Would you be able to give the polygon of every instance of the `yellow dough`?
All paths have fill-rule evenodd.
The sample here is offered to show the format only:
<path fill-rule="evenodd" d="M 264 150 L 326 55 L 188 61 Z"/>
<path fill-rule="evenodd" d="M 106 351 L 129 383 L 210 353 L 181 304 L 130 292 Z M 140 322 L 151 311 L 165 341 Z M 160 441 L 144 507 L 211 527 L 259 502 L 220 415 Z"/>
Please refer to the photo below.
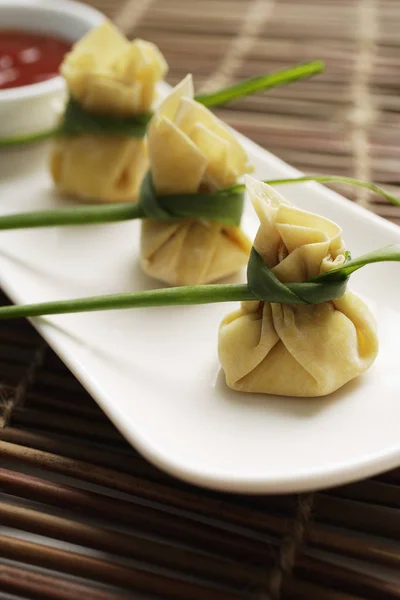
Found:
<path fill-rule="evenodd" d="M 220 361 L 225 373 L 228 386 L 241 391 L 281 395 L 314 397 L 329 394 L 368 369 L 377 356 L 378 342 L 374 317 L 364 302 L 353 292 L 347 291 L 339 298 L 319 305 L 287 305 L 259 302 L 243 302 L 240 309 L 228 315 L 220 324 L 218 349 Z M 294 207 L 267 185 L 247 177 L 247 188 L 260 221 L 260 226 L 254 244 L 255 248 L 277 277 L 284 283 L 300 282 L 343 264 L 345 251 L 340 228 L 332 221 Z"/>
<path fill-rule="evenodd" d="M 108 115 L 115 117 L 130 117 L 147 113 L 151 110 L 156 96 L 156 84 L 164 77 L 168 66 L 155 44 L 138 39 L 130 43 L 108 20 L 90 32 L 77 43 L 66 57 L 61 67 L 61 72 L 66 81 L 70 95 L 87 111 L 93 114 Z M 143 138 L 91 135 L 60 138 L 55 144 L 50 163 L 52 177 L 58 189 L 83 199 L 108 202 L 119 201 L 131 201 L 137 198 L 139 186 L 148 167 L 147 141 Z"/>
<path fill-rule="evenodd" d="M 172 194 L 195 193 L 201 190 L 213 191 L 233 186 L 239 177 L 250 170 L 247 154 L 232 132 L 207 109 L 193 99 L 193 84 L 190 74 L 181 82 L 161 104 L 150 124 L 148 132 L 150 167 L 155 188 L 159 195 Z M 208 283 L 232 274 L 247 264 L 251 243 L 240 229 L 202 220 L 186 219 L 170 223 L 163 223 L 147 218 L 142 224 L 141 245 L 141 261 L 144 271 L 153 277 L 173 285 L 187 285 Z"/>

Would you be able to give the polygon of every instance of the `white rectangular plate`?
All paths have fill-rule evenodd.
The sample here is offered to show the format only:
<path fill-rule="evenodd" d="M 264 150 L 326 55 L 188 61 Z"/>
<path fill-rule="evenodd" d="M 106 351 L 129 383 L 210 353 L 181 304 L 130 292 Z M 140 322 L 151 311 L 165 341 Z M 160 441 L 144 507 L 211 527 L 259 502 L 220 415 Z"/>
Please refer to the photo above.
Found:
<path fill-rule="evenodd" d="M 32 320 L 35 326 L 77 377 L 127 439 L 152 462 L 175 476 L 203 486 L 242 492 L 295 492 L 335 485 L 372 475 L 400 464 L 400 384 L 399 355 L 400 319 L 398 296 L 399 264 L 382 264 L 369 267 L 352 277 L 352 287 L 370 300 L 378 319 L 381 345 L 378 360 L 368 373 L 331 396 L 321 399 L 298 399 L 244 394 L 231 391 L 226 387 L 217 358 L 217 330 L 222 317 L 234 308 L 233 304 L 146 309 L 60 316 Z M 138 263 L 140 223 L 128 222 L 110 225 L 0 232 L 0 284 L 15 302 L 24 303 L 89 295 L 156 288 L 158 284 L 141 273 Z M 296 205 L 333 219 L 343 227 L 345 241 L 354 256 L 400 240 L 400 229 L 316 184 L 300 184 L 279 189 Z M 53 192 L 47 169 L 48 145 L 0 153 L 0 213 L 61 206 L 62 202 Z M 242 138 L 256 168 L 256 177 L 263 179 L 295 176 L 299 173 L 251 142 Z M 251 207 L 247 205 L 243 227 L 253 237 L 257 227 L 257 220 Z"/>

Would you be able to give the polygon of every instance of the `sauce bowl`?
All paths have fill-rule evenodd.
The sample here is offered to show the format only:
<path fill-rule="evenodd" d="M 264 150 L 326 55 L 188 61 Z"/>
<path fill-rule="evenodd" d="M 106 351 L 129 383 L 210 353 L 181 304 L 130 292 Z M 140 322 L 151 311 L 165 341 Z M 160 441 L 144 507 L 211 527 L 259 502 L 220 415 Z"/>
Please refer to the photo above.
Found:
<path fill-rule="evenodd" d="M 46 34 L 62 39 L 73 44 L 91 29 L 102 23 L 106 19 L 103 14 L 92 7 L 70 0 L 60 0 L 56 2 L 49 0 L 0 0 L 0 30 L 16 30 Z M 24 86 L 7 89 L 0 89 L 0 137 L 46 130 L 55 126 L 65 95 L 65 83 L 60 75 L 44 81 Z"/>

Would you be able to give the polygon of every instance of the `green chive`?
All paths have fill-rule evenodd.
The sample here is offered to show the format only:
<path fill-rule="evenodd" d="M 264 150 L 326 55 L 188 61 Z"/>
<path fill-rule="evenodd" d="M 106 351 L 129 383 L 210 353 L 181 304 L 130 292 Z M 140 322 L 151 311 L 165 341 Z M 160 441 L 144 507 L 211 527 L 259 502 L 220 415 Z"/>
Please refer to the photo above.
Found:
<path fill-rule="evenodd" d="M 180 194 L 157 196 L 152 179 L 150 170 L 144 178 L 141 186 L 139 202 L 146 217 L 167 221 L 185 218 L 195 218 L 215 221 L 228 226 L 239 226 L 244 206 L 245 192 L 243 188 L 232 188 L 211 193 Z"/>
<path fill-rule="evenodd" d="M 87 206 L 82 206 L 52 210 L 48 210 L 36 211 L 4 215 L 0 217 L 0 229 L 5 230 L 24 228 L 31 228 L 57 226 L 99 224 L 117 222 L 134 219 L 141 218 L 145 216 L 139 204 L 125 203 L 110 204 Z"/>
<path fill-rule="evenodd" d="M 88 134 L 133 137 L 141 138 L 145 136 L 148 124 L 152 117 L 152 113 L 137 115 L 130 117 L 118 117 L 107 115 L 96 115 L 87 111 L 74 99 L 70 98 L 67 104 L 60 127 L 57 134 L 68 136 Z"/>
<path fill-rule="evenodd" d="M 278 280 L 270 268 L 266 265 L 253 246 L 248 264 L 247 273 L 248 286 L 257 298 L 265 301 L 283 304 L 317 304 L 325 302 L 341 296 L 345 291 L 349 277 L 343 273 L 332 280 L 324 281 L 317 279 L 300 283 L 283 283 Z"/>
<path fill-rule="evenodd" d="M 100 224 L 149 217 L 161 220 L 173 220 L 181 218 L 201 218 L 219 222 L 228 226 L 239 226 L 243 208 L 245 188 L 245 184 L 238 184 L 228 189 L 207 194 L 203 193 L 191 194 L 179 194 L 157 197 L 149 173 L 143 180 L 139 204 L 128 203 L 90 206 L 12 214 L 0 216 L 0 230 L 57 226 Z M 266 180 L 265 183 L 274 186 L 285 185 L 311 181 L 323 183 L 332 182 L 339 182 L 366 188 L 381 195 L 394 204 L 400 205 L 400 200 L 381 187 L 373 183 L 361 181 L 349 177 L 309 175 L 296 178 Z"/>
<path fill-rule="evenodd" d="M 43 141 L 54 138 L 58 135 L 59 131 L 58 129 L 45 130 L 46 131 L 23 134 L 19 134 L 2 138 L 0 140 L 0 148 L 4 147 L 8 147 L 31 144 Z"/>
<path fill-rule="evenodd" d="M 347 260 L 343 266 L 331 270 L 312 279 L 313 282 L 334 282 L 339 281 L 344 278 L 348 278 L 355 271 L 367 265 L 380 262 L 396 262 L 400 261 L 400 244 L 393 244 L 371 252 L 354 259 Z"/>
<path fill-rule="evenodd" d="M 121 118 L 108 115 L 95 115 L 85 110 L 77 101 L 70 98 L 67 104 L 61 125 L 54 129 L 46 131 L 7 137 L 0 139 L 0 148 L 37 142 L 45 140 L 61 135 L 80 135 L 84 134 L 113 135 L 136 137 L 144 137 L 148 123 L 152 117 L 152 113 Z M 324 69 L 324 64 L 319 60 L 288 68 L 268 74 L 246 79 L 232 86 L 206 94 L 201 94 L 195 97 L 198 102 L 208 107 L 216 107 L 238 98 L 283 85 L 318 74 Z"/>
<path fill-rule="evenodd" d="M 391 194 L 381 187 L 376 184 L 370 182 L 358 180 L 350 177 L 339 176 L 312 175 L 302 176 L 297 178 L 283 179 L 277 179 L 264 182 L 272 186 L 284 185 L 289 184 L 305 182 L 334 183 L 342 183 L 368 189 L 386 198 L 390 202 L 395 205 L 400 206 L 400 200 L 395 196 Z"/>
<path fill-rule="evenodd" d="M 221 284 L 219 285 L 208 285 L 177 287 L 144 291 L 140 292 L 109 295 L 50 302 L 27 305 L 0 307 L 0 319 L 42 316 L 48 315 L 125 309 L 164 306 L 208 304 L 219 302 L 225 302 L 257 299 L 245 284 Z"/>
<path fill-rule="evenodd" d="M 344 293 L 350 274 L 359 268 L 376 262 L 391 261 L 400 261 L 400 244 L 386 247 L 346 262 L 344 266 L 304 282 L 284 284 L 274 277 L 271 270 L 266 266 L 257 252 L 253 248 L 248 267 L 249 284 L 222 284 L 178 287 L 129 293 L 108 295 L 23 305 L 0 307 L 0 319 L 8 319 L 49 315 L 163 306 L 208 304 L 212 303 L 257 300 L 290 304 L 318 304 L 335 298 Z"/>
<path fill-rule="evenodd" d="M 212 193 L 183 194 L 160 196 L 156 195 L 150 172 L 144 178 L 141 187 L 139 203 L 125 203 L 84 206 L 62 209 L 36 211 L 0 216 L 0 230 L 57 226 L 82 225 L 100 224 L 123 221 L 134 219 L 151 218 L 166 221 L 188 218 L 196 218 L 216 221 L 227 226 L 239 226 L 243 209 L 245 193 L 242 187 L 235 189 Z"/>
<path fill-rule="evenodd" d="M 252 77 L 236 84 L 214 92 L 197 95 L 195 99 L 200 103 L 208 107 L 219 106 L 230 102 L 236 99 L 280 86 L 321 73 L 324 69 L 324 62 L 317 60 L 308 63 L 302 64 L 265 75 Z"/>

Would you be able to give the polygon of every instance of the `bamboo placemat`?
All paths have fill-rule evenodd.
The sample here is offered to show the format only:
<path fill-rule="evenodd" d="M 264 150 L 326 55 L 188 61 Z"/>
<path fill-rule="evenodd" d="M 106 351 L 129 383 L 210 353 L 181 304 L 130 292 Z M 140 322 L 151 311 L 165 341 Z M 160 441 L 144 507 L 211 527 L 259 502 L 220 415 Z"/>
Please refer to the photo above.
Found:
<path fill-rule="evenodd" d="M 400 470 L 334 490 L 297 496 L 251 497 L 216 493 L 192 487 L 167 476 L 150 465 L 126 443 L 79 384 L 26 322 L 0 323 L 0 490 L 0 598 L 115 600 L 125 598 L 179 598 L 191 600 L 325 600 L 400 599 Z M 130 1 L 92 0 L 93 4 L 115 20 L 129 36 L 139 36 L 157 43 L 170 63 L 169 81 L 173 84 L 191 70 L 199 89 L 206 89 L 244 77 L 318 57 L 326 61 L 327 71 L 316 78 L 238 102 L 218 111 L 224 120 L 280 157 L 306 172 L 333 173 L 374 180 L 395 191 L 399 183 L 400 131 L 400 2 L 393 0 L 137 0 Z M 400 209 L 362 191 L 340 189 L 350 198 L 400 224 Z"/>

